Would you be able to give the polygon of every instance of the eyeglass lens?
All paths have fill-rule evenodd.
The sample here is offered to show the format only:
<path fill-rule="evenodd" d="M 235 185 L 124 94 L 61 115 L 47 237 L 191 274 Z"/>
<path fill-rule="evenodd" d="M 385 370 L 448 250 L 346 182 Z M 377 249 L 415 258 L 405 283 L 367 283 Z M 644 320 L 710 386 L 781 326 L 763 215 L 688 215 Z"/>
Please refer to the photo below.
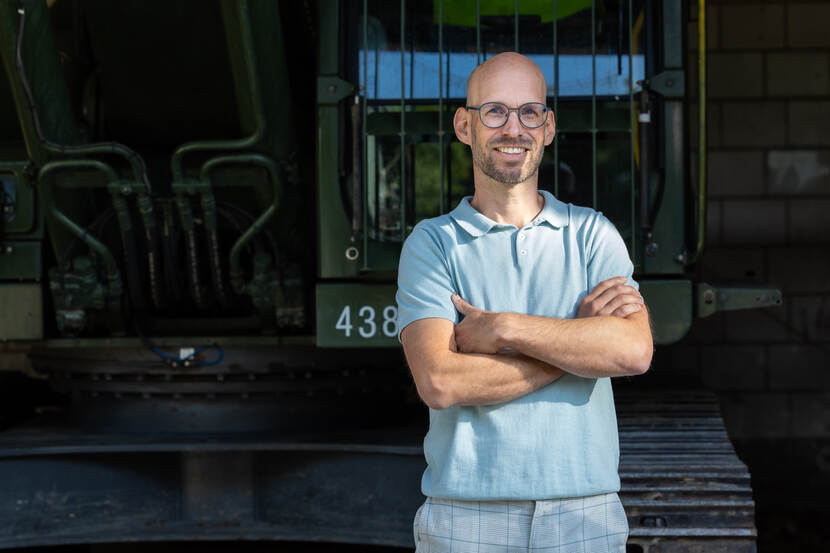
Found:
<path fill-rule="evenodd" d="M 496 128 L 505 124 L 509 116 L 511 110 L 504 104 L 496 102 L 490 102 L 482 105 L 479 110 L 481 119 L 483 124 L 492 128 Z M 546 121 L 546 108 L 544 104 L 540 103 L 527 103 L 518 107 L 518 115 L 520 120 L 523 125 L 529 128 L 535 128 L 541 126 Z"/>

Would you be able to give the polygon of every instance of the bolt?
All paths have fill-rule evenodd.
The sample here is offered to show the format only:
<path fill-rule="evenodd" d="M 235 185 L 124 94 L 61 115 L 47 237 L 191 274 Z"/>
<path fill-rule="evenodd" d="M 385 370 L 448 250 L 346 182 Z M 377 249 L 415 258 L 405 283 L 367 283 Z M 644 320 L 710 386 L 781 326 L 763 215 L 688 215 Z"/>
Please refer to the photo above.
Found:
<path fill-rule="evenodd" d="M 356 247 L 352 246 L 349 246 L 345 251 L 345 255 L 348 260 L 353 261 L 357 259 L 359 255 L 359 251 Z"/>
<path fill-rule="evenodd" d="M 12 206 L 10 205 L 4 205 L 3 208 L 3 212 L 6 213 L 11 213 L 12 209 Z"/>
<path fill-rule="evenodd" d="M 671 79 L 667 79 L 665 85 L 666 83 L 666 87 L 669 88 L 673 87 L 674 81 Z"/>
<path fill-rule="evenodd" d="M 9 245 L 5 246 L 5 253 L 8 254 L 12 254 L 13 252 L 13 247 Z"/>
<path fill-rule="evenodd" d="M 704 293 L 703 298 L 705 303 L 707 304 L 711 304 L 714 302 L 715 294 L 714 296 L 714 291 L 710 289 L 708 289 L 704 291 Z"/>
<path fill-rule="evenodd" d="M 128 186 L 123 186 L 121 189 L 121 193 L 126 196 L 126 195 L 130 195 L 132 191 L 130 187 Z"/>
<path fill-rule="evenodd" d="M 337 87 L 336 86 L 332 84 L 333 85 L 329 85 L 327 90 L 329 94 L 333 95 L 336 93 L 337 89 Z"/>
<path fill-rule="evenodd" d="M 655 242 L 651 242 L 646 246 L 645 251 L 646 255 L 650 257 L 654 257 L 657 255 L 659 248 L 658 244 Z"/>

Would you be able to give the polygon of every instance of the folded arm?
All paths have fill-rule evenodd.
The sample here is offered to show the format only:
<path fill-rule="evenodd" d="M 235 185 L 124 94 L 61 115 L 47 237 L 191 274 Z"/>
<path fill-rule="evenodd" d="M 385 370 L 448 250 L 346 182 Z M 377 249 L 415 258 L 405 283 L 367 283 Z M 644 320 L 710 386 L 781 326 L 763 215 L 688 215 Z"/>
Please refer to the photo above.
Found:
<path fill-rule="evenodd" d="M 452 299 L 457 308 L 466 318 L 454 328 L 458 351 L 490 353 L 508 348 L 525 355 L 558 367 L 562 370 L 579 376 L 593 378 L 642 374 L 650 367 L 653 350 L 652 336 L 647 311 L 643 302 L 634 302 L 625 290 L 634 290 L 623 285 L 624 279 L 618 278 L 604 281 L 584 299 L 579 312 L 593 312 L 593 303 L 602 303 L 605 297 L 613 298 L 595 313 L 573 319 L 561 319 L 511 313 L 495 313 L 475 308 L 457 296 Z"/>
<path fill-rule="evenodd" d="M 564 374 L 560 369 L 545 362 L 516 352 L 502 353 L 460 353 L 457 349 L 454 336 L 454 324 L 449 320 L 438 318 L 426 318 L 411 323 L 402 332 L 401 339 L 408 364 L 412 373 L 419 395 L 430 408 L 441 409 L 455 405 L 489 405 L 502 403 L 523 396 L 552 382 Z"/>

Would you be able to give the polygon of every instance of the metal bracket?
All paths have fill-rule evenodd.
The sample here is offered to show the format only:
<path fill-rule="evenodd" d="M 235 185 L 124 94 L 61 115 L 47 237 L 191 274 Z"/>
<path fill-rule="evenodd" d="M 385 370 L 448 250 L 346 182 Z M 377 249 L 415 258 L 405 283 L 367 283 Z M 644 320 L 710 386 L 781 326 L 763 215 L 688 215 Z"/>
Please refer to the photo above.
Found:
<path fill-rule="evenodd" d="M 706 283 L 696 283 L 696 304 L 698 317 L 706 317 L 720 311 L 768 307 L 782 304 L 782 294 L 779 289 L 771 286 L 717 285 Z"/>
<path fill-rule="evenodd" d="M 646 80 L 646 85 L 650 90 L 658 93 L 665 97 L 683 97 L 685 89 L 685 78 L 682 70 L 667 70 L 651 77 Z"/>
<path fill-rule="evenodd" d="M 336 104 L 353 94 L 354 90 L 354 86 L 350 83 L 336 76 L 324 75 L 319 75 L 317 82 L 317 104 Z"/>

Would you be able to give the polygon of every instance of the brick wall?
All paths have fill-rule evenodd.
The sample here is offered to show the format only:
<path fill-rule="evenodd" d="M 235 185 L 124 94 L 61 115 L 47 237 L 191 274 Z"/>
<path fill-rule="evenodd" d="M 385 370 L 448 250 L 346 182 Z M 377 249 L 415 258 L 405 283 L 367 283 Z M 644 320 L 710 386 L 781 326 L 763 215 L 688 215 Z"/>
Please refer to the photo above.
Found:
<path fill-rule="evenodd" d="M 774 2 L 724 0 L 709 3 L 708 19 L 709 87 L 708 155 L 709 203 L 708 249 L 698 267 L 698 276 L 711 282 L 744 281 L 773 284 L 784 290 L 784 304 L 778 308 L 723 313 L 698 321 L 686 340 L 659 353 L 655 367 L 699 375 L 705 385 L 719 394 L 725 421 L 741 457 L 749 464 L 756 490 L 762 535 L 761 552 L 786 541 L 773 521 L 766 529 L 763 522 L 788 513 L 826 510 L 826 493 L 830 492 L 830 1 Z M 688 51 L 690 92 L 697 93 L 696 6 L 692 1 Z M 696 125 L 697 103 L 689 104 L 690 127 Z M 691 129 L 690 145 L 696 147 L 696 128 Z"/>

